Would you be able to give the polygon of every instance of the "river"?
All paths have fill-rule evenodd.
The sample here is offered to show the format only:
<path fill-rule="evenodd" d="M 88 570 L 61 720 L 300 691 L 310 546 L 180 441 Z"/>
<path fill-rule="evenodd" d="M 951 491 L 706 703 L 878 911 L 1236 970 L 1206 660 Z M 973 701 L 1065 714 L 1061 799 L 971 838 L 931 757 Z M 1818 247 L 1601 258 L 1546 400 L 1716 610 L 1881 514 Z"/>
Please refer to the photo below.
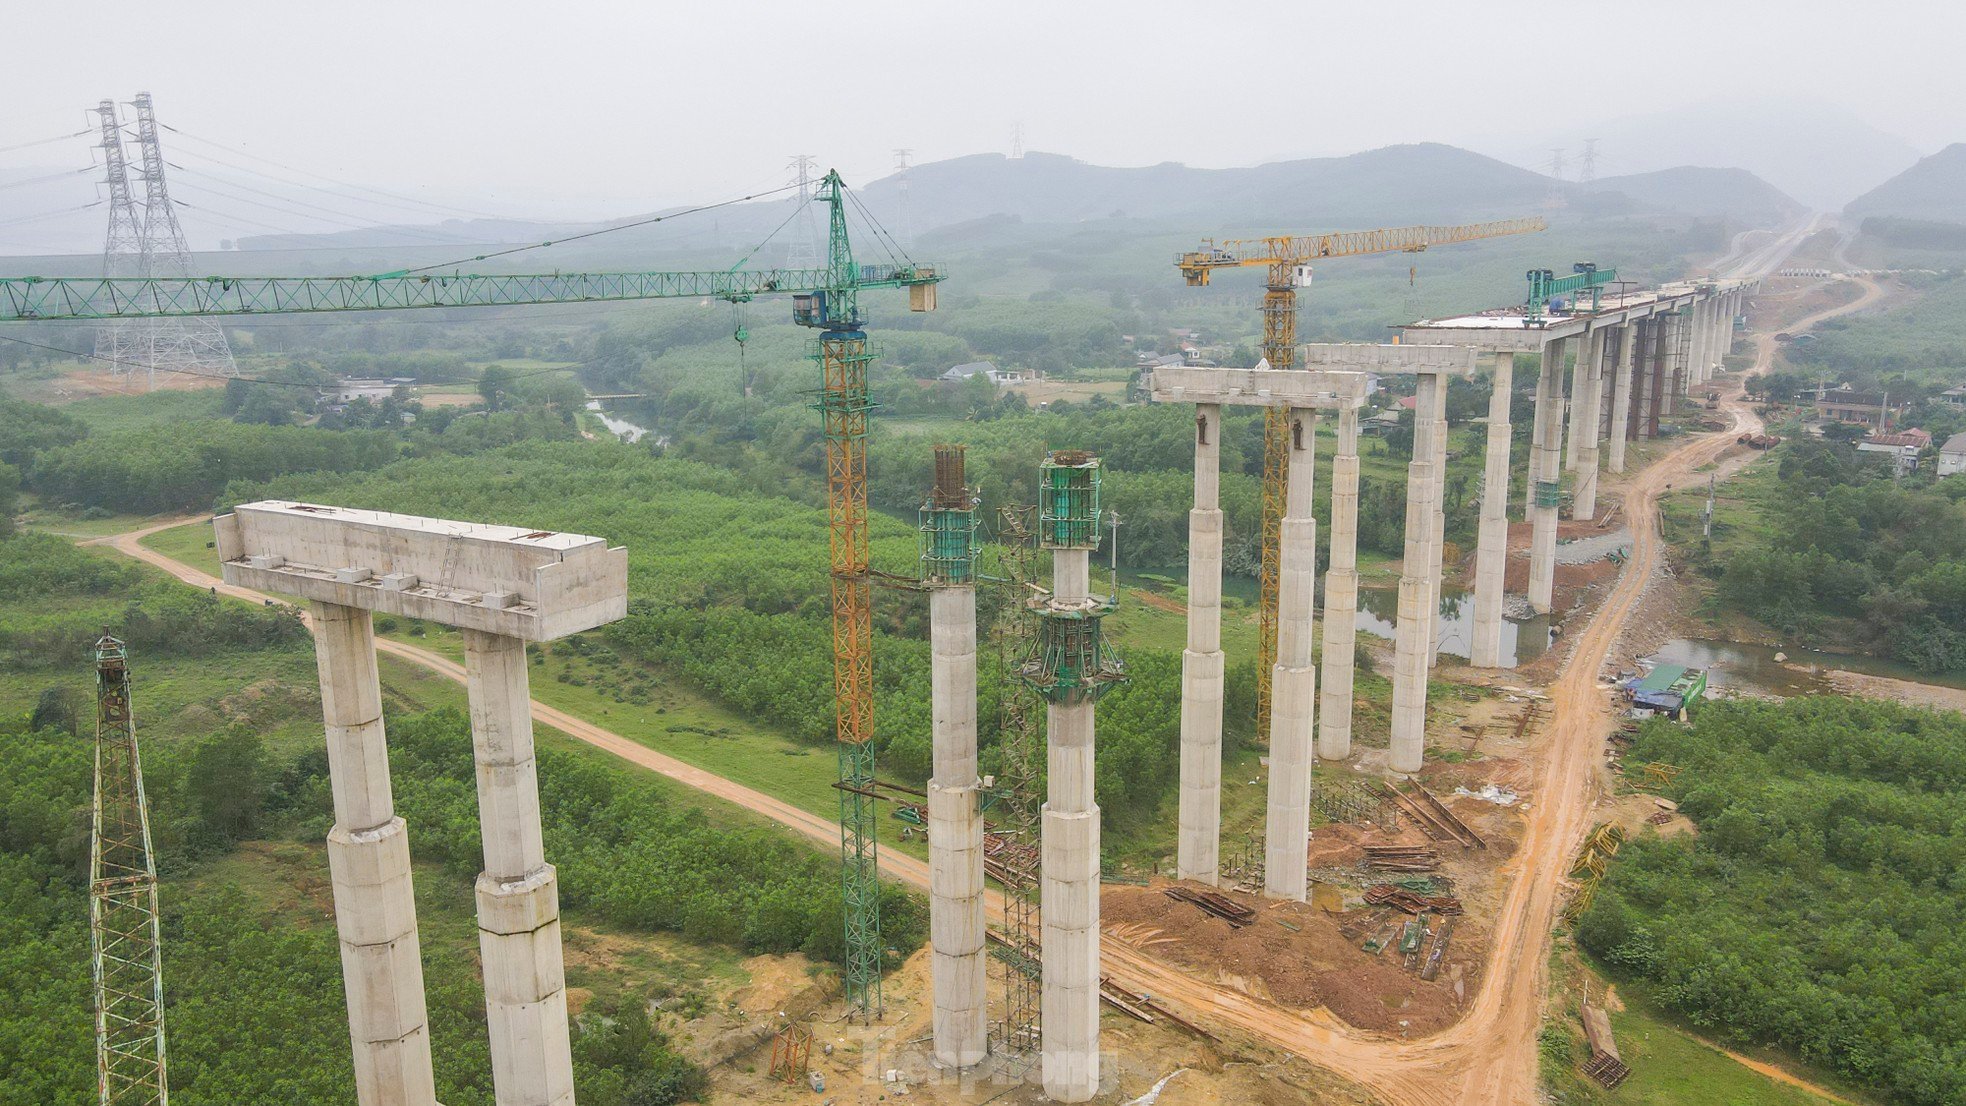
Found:
<path fill-rule="evenodd" d="M 605 411 L 600 400 L 588 400 L 585 409 L 594 414 L 611 433 L 624 442 L 635 443 L 650 435 L 651 431 L 632 422 L 614 417 Z M 657 435 L 656 444 L 666 444 L 666 438 Z"/>
<path fill-rule="evenodd" d="M 1436 631 L 1437 653 L 1469 659 L 1471 649 L 1474 598 L 1470 592 L 1443 585 Z M 1501 633 L 1501 664 L 1509 668 L 1534 661 L 1547 652 L 1552 640 L 1550 621 L 1546 615 L 1519 621 L 1504 618 Z M 1359 607 L 1356 617 L 1357 630 L 1390 641 L 1395 637 L 1398 597 L 1396 588 L 1362 587 L 1359 591 Z"/>

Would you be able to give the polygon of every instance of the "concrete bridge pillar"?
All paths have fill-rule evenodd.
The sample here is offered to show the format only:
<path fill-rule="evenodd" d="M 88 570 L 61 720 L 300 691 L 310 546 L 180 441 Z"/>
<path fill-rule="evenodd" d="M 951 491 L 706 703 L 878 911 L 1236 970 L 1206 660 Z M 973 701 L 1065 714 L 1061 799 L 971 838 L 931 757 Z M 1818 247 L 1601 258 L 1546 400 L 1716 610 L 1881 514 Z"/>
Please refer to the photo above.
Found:
<path fill-rule="evenodd" d="M 1316 522 L 1312 511 L 1315 477 L 1315 411 L 1292 407 L 1285 418 L 1289 433 L 1286 501 L 1280 536 L 1277 664 L 1274 669 L 1266 832 L 1265 895 L 1303 901 L 1307 895 L 1307 857 L 1317 671 L 1312 662 L 1316 537 Z"/>
<path fill-rule="evenodd" d="M 1625 470 L 1625 457 L 1631 410 L 1634 355 L 1637 343 L 1638 323 L 1629 322 L 1617 329 L 1617 349 L 1609 424 L 1609 443 L 1607 453 L 1607 464 L 1613 474 L 1622 474 Z"/>
<path fill-rule="evenodd" d="M 1553 338 L 1545 342 L 1536 403 L 1536 419 L 1542 430 L 1532 466 L 1535 479 L 1528 509 L 1532 533 L 1528 598 L 1534 611 L 1548 614 L 1552 605 L 1561 469 L 1559 453 L 1563 435 L 1563 378 L 1565 339 Z"/>
<path fill-rule="evenodd" d="M 1325 760 L 1343 760 L 1351 756 L 1358 583 L 1356 552 L 1359 471 L 1357 410 L 1346 406 L 1339 411 L 1337 451 L 1331 466 L 1332 495 L 1329 564 L 1326 575 L 1322 633 L 1322 686 L 1317 731 L 1318 755 Z"/>
<path fill-rule="evenodd" d="M 311 606 L 335 818 L 327 843 L 353 1054 L 357 1101 L 363 1106 L 435 1106 L 434 1082 L 406 826 L 394 813 L 371 614 L 367 609 L 317 601 Z"/>
<path fill-rule="evenodd" d="M 1510 408 L 1514 353 L 1505 351 L 1496 354 L 1484 459 L 1483 495 L 1478 533 L 1471 662 L 1474 667 L 1500 668 L 1502 614 L 1507 553 L 1507 484 L 1510 478 L 1512 437 Z"/>
<path fill-rule="evenodd" d="M 484 976 L 495 1096 L 498 1106 L 573 1106 L 574 1096 L 555 869 L 544 861 L 525 643 L 517 638 L 465 628 L 463 636 L 485 867 L 476 884 L 479 935 Z"/>
<path fill-rule="evenodd" d="M 1603 401 L 1605 330 L 1591 329 L 1583 335 L 1577 373 L 1581 403 L 1577 410 L 1577 464 L 1571 518 L 1588 521 L 1595 517 L 1596 494 L 1600 457 L 1599 434 Z"/>
<path fill-rule="evenodd" d="M 1405 528 L 1406 536 L 1395 633 L 1395 660 L 1389 763 L 1394 772 L 1416 773 L 1423 764 L 1429 659 L 1427 653 L 1433 637 L 1432 623 L 1437 617 L 1437 606 L 1432 604 L 1431 566 L 1438 561 L 1439 552 L 1431 547 L 1433 510 L 1440 492 L 1439 475 L 1433 460 L 1434 414 L 1438 409 L 1435 392 L 1446 385 L 1444 376 L 1426 373 L 1417 379 L 1414 457 L 1409 464 Z"/>
<path fill-rule="evenodd" d="M 1204 402 L 1196 407 L 1194 500 L 1189 519 L 1189 552 L 1187 640 L 1183 655 L 1180 785 L 1177 877 L 1215 885 L 1219 877 L 1220 801 L 1225 659 L 1220 637 L 1224 517 L 1219 505 L 1219 459 L 1222 406 Z"/>

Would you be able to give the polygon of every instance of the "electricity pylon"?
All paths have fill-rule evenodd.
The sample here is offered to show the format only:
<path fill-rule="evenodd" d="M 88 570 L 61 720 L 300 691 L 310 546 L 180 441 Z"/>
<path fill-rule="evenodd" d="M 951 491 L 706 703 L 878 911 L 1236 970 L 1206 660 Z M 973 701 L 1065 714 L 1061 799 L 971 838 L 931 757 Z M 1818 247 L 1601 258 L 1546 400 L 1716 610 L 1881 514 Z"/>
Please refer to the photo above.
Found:
<path fill-rule="evenodd" d="M 102 183 L 108 190 L 109 220 L 104 253 L 104 275 L 108 277 L 144 277 L 142 228 L 130 187 L 123 146 L 121 126 L 115 101 L 104 99 L 94 110 L 99 117 L 101 140 L 98 147 L 102 152 L 105 176 Z M 95 356 L 116 365 L 118 371 L 126 371 L 138 364 L 138 336 L 147 332 L 148 320 L 114 319 L 105 320 L 96 330 Z"/>
<path fill-rule="evenodd" d="M 166 1106 L 167 1092 L 161 957 L 156 878 L 142 775 L 132 713 L 125 643 L 107 634 L 96 643 L 97 691 L 97 726 L 91 850 L 90 913 L 100 1106 Z"/>
<path fill-rule="evenodd" d="M 141 165 L 139 172 L 145 187 L 141 241 L 142 275 L 183 278 L 192 274 L 187 241 L 166 188 L 165 168 L 151 96 L 141 91 L 135 98 Z M 206 375 L 237 376 L 237 366 L 223 329 L 215 319 L 209 318 L 155 319 L 142 333 L 148 341 L 138 360 L 148 369 L 152 389 L 158 370 Z"/>

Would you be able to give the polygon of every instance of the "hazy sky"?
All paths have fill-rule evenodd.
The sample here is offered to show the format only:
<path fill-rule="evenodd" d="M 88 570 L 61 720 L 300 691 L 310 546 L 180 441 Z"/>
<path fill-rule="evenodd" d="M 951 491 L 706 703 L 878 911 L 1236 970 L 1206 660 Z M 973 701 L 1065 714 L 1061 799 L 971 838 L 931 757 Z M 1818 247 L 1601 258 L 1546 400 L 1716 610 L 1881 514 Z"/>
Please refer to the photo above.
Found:
<path fill-rule="evenodd" d="M 1966 3 L 1650 1 L 1617 5 L 1410 2 L 1036 3 L 617 3 L 522 0 L 313 4 L 97 0 L 92 4 L 15 4 L 0 42 L 11 105 L 0 119 L 0 149 L 81 127 L 94 101 L 151 90 L 165 122 L 243 151 L 342 178 L 494 213 L 590 216 L 733 195 L 782 182 L 787 154 L 809 151 L 862 183 L 891 169 L 895 147 L 912 147 L 917 162 L 1007 148 L 1020 121 L 1025 146 L 1107 164 L 1238 165 L 1428 139 L 1500 152 L 1604 118 L 1753 96 L 1825 99 L 1929 152 L 1966 136 L 1966 85 L 1954 55 L 1966 28 Z"/>

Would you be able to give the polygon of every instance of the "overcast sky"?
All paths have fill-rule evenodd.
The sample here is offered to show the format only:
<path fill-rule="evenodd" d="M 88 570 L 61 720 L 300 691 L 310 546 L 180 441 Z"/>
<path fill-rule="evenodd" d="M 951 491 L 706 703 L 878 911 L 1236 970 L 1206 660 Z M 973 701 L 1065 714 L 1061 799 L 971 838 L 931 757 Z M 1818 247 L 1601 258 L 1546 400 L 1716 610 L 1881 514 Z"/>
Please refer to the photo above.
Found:
<path fill-rule="evenodd" d="M 1966 5 L 1956 2 L 1651 2 L 1617 5 L 1409 2 L 1164 2 L 624 3 L 518 0 L 313 4 L 96 0 L 93 4 L 13 4 L 0 52 L 10 87 L 0 149 L 85 126 L 84 109 L 101 98 L 151 90 L 163 120 L 191 134 L 296 167 L 491 213 L 596 216 L 729 196 L 782 182 L 787 155 L 807 151 L 862 182 L 889 171 L 897 146 L 923 161 L 1008 148 L 1020 122 L 1025 146 L 1107 164 L 1241 165 L 1427 139 L 1503 154 L 1600 119 L 1745 97 L 1808 97 L 1831 102 L 1928 152 L 1966 136 L 1966 83 L 1955 54 L 1966 28 Z M 0 178 L 32 150 L 0 161 Z"/>

